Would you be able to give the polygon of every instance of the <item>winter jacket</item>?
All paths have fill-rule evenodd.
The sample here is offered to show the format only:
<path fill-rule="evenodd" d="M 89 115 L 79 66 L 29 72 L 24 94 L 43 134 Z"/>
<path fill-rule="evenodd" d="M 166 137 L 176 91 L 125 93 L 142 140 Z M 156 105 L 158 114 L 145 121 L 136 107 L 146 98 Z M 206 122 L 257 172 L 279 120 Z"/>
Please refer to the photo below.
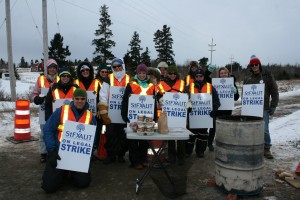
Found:
<path fill-rule="evenodd" d="M 253 73 L 250 75 L 245 77 L 243 84 L 257 84 L 264 83 L 265 85 L 264 104 L 264 110 L 269 110 L 270 107 L 277 107 L 279 100 L 279 96 L 278 87 L 274 77 L 273 76 L 270 72 L 262 68 L 261 67 L 261 71 L 259 74 L 255 74 Z M 271 100 L 270 102 L 270 98 L 271 96 Z"/>
<path fill-rule="evenodd" d="M 60 141 L 58 139 L 58 132 L 59 134 L 58 128 L 60 124 L 61 120 L 61 117 L 62 107 L 60 107 L 53 113 L 47 121 L 44 128 L 44 139 L 46 146 L 48 152 L 54 151 L 58 151 L 60 143 Z M 85 107 L 80 111 L 76 108 L 73 101 L 69 104 L 77 122 L 82 117 L 87 110 L 88 108 L 88 103 L 86 103 Z M 94 116 L 92 116 L 91 125 L 96 125 L 96 120 Z"/>

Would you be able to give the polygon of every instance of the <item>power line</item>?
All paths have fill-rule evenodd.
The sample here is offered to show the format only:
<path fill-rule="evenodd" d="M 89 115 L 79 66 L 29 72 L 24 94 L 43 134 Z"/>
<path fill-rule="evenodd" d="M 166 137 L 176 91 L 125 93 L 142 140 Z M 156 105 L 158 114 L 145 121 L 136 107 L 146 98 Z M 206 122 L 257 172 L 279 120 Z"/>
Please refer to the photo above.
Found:
<path fill-rule="evenodd" d="M 0 26 L 0 31 L 1 29 L 4 24 L 6 20 L 6 18 L 4 18 L 4 19 Z M 11 10 L 11 13 L 13 9 L 17 1 L 18 0 L 16 0 L 12 6 L 10 10 Z M 2 1 L 3 0 L 1 0 L 0 5 Z"/>
<path fill-rule="evenodd" d="M 42 41 L 42 36 L 39 30 L 39 28 L 36 23 L 31 11 L 29 6 L 27 0 L 25 0 L 27 6 L 32 19 L 35 25 L 35 27 L 37 30 L 40 36 L 40 37 Z"/>
<path fill-rule="evenodd" d="M 58 29 L 58 33 L 60 33 L 60 31 L 58 19 L 57 13 L 55 0 L 53 0 L 54 4 L 55 12 L 57 24 Z"/>

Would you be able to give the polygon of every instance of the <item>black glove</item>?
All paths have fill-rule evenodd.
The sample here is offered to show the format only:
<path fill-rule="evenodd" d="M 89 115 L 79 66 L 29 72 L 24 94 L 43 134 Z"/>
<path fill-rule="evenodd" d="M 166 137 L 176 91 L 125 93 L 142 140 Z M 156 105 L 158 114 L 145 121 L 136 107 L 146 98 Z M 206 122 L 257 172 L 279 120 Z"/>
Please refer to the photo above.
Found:
<path fill-rule="evenodd" d="M 273 115 L 276 109 L 276 107 L 275 106 L 271 106 L 269 110 L 269 115 Z"/>
<path fill-rule="evenodd" d="M 213 110 L 210 112 L 210 116 L 213 118 L 216 117 L 217 113 L 215 110 Z"/>
<path fill-rule="evenodd" d="M 34 98 L 34 103 L 37 105 L 43 104 L 45 97 L 41 97 L 37 96 Z"/>
<path fill-rule="evenodd" d="M 125 121 L 123 122 L 130 123 L 130 119 L 129 121 L 128 117 L 123 117 L 121 118 Z"/>
<path fill-rule="evenodd" d="M 52 151 L 48 153 L 48 156 L 47 160 L 52 167 L 56 168 L 57 164 L 57 160 L 61 160 L 60 156 L 59 156 L 57 151 Z"/>

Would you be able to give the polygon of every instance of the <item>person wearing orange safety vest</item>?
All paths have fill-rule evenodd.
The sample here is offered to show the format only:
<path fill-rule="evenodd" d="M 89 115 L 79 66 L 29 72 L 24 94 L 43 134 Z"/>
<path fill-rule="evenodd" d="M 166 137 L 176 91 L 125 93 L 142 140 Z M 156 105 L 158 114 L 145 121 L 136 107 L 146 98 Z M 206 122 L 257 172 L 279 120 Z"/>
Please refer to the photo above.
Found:
<path fill-rule="evenodd" d="M 76 88 L 79 86 L 73 83 L 73 79 L 69 70 L 67 67 L 65 67 L 60 69 L 59 77 L 60 79 L 57 83 L 53 84 L 53 85 L 49 90 L 46 97 L 45 104 L 45 120 L 47 121 L 48 119 L 51 115 L 53 111 L 53 101 L 57 100 L 58 99 L 71 99 L 73 98 L 73 94 Z"/>
<path fill-rule="evenodd" d="M 95 104 L 93 105 L 89 102 L 91 107 L 95 108 L 93 107 L 98 104 L 99 100 L 99 92 L 102 85 L 102 82 L 99 81 L 99 79 L 95 79 L 94 76 L 94 70 L 92 65 L 88 62 L 81 62 L 77 67 L 76 71 L 77 73 L 77 79 L 74 80 L 74 83 L 84 90 L 92 92 L 95 96 L 94 95 L 95 100 Z M 103 124 L 101 118 L 96 117 L 97 121 L 97 127 L 96 131 L 94 147 L 93 146 L 94 151 L 98 148 L 99 144 L 100 135 L 102 131 L 102 126 Z"/>
<path fill-rule="evenodd" d="M 161 81 L 158 85 L 159 91 L 157 95 L 157 98 L 161 105 L 164 105 L 163 95 L 167 92 L 178 93 L 184 93 L 185 91 L 185 85 L 184 81 L 180 79 L 180 77 L 178 73 L 178 69 L 176 66 L 172 65 L 168 67 L 167 72 L 167 77 L 165 81 Z M 185 141 L 180 141 L 180 140 L 176 142 L 177 146 L 176 144 L 175 146 L 175 141 L 168 141 L 168 161 L 173 164 L 176 162 L 176 156 L 178 159 L 178 165 L 184 165 L 185 161 Z"/>
<path fill-rule="evenodd" d="M 212 85 L 211 83 L 206 82 L 205 77 L 205 72 L 201 69 L 197 69 L 195 73 L 195 79 L 193 83 L 192 83 L 188 86 L 186 88 L 188 94 L 203 93 L 207 93 L 212 95 L 212 99 L 213 107 L 212 112 L 211 110 L 210 115 L 213 119 L 216 116 L 218 108 L 220 107 L 220 103 L 217 91 L 216 90 Z M 196 141 L 196 148 L 195 150 L 197 157 L 201 158 L 204 157 L 204 153 L 207 147 L 208 139 L 208 129 L 206 128 L 202 128 L 190 129 L 189 126 L 189 122 L 187 126 L 187 128 L 195 135 L 190 135 L 190 139 L 186 143 L 186 155 L 189 157 L 192 153 L 194 147 L 195 139 Z M 188 115 L 188 123 L 189 121 L 189 113 Z M 188 109 L 188 112 L 190 112 L 190 109 Z"/>
<path fill-rule="evenodd" d="M 104 146 L 107 152 L 108 156 L 103 162 L 103 164 L 109 164 L 116 161 L 117 156 L 119 163 L 124 163 L 125 161 L 124 157 L 127 150 L 126 135 L 124 129 L 127 125 L 124 123 L 111 123 L 111 120 L 108 115 L 108 108 L 110 89 L 111 86 L 118 86 L 125 87 L 130 80 L 130 76 L 125 73 L 125 65 L 122 59 L 118 58 L 114 58 L 111 63 L 112 73 L 108 75 L 108 79 L 104 79 L 100 92 L 99 98 L 100 100 L 98 106 L 97 117 L 101 117 L 104 125 L 106 125 L 106 135 L 107 139 Z"/>
<path fill-rule="evenodd" d="M 58 66 L 56 61 L 54 59 L 50 59 L 46 62 L 46 66 L 44 68 L 44 74 L 38 77 L 38 79 L 36 83 L 33 91 L 32 94 L 31 102 L 33 102 L 37 105 L 41 105 L 44 103 L 45 99 L 45 94 L 41 94 L 42 92 L 42 88 L 50 88 L 54 83 L 58 82 L 59 78 L 57 75 L 58 70 Z M 45 163 L 47 158 L 47 153 L 45 145 L 43 138 L 43 129 L 44 125 L 42 122 L 40 125 L 40 129 L 41 129 L 39 142 L 40 144 L 40 152 L 41 156 L 40 159 L 40 163 Z"/>
<path fill-rule="evenodd" d="M 187 86 L 194 82 L 195 77 L 195 73 L 196 71 L 199 67 L 198 62 L 196 61 L 191 61 L 188 69 L 188 73 L 186 77 L 185 78 L 185 86 Z"/>
<path fill-rule="evenodd" d="M 130 122 L 128 118 L 128 106 L 129 98 L 130 94 L 151 95 L 154 96 L 155 94 L 155 88 L 154 84 L 150 83 L 150 81 L 147 76 L 147 66 L 144 64 L 139 64 L 137 67 L 137 73 L 135 76 L 133 81 L 128 84 L 127 85 L 123 96 L 121 112 L 122 117 L 125 122 Z M 131 163 L 131 167 L 133 167 L 136 169 L 142 169 L 147 166 L 147 152 L 149 145 L 147 141 L 143 140 L 129 140 L 128 142 L 129 154 L 129 159 Z M 154 111 L 154 121 L 155 121 L 157 117 L 156 112 L 156 104 L 155 102 Z"/>
<path fill-rule="evenodd" d="M 51 193 L 56 192 L 62 185 L 66 176 L 67 178 L 69 173 L 72 181 L 75 186 L 80 187 L 87 187 L 90 183 L 91 179 L 90 170 L 86 173 L 65 170 L 56 168 L 57 164 L 57 160 L 62 160 L 58 154 L 60 144 L 66 120 L 92 125 L 96 125 L 96 120 L 92 113 L 88 108 L 89 106 L 87 102 L 87 95 L 86 91 L 78 87 L 74 92 L 73 99 L 68 105 L 64 105 L 57 109 L 50 117 L 47 121 L 44 128 L 44 139 L 48 153 L 48 157 L 42 179 L 42 187 L 46 193 Z"/>

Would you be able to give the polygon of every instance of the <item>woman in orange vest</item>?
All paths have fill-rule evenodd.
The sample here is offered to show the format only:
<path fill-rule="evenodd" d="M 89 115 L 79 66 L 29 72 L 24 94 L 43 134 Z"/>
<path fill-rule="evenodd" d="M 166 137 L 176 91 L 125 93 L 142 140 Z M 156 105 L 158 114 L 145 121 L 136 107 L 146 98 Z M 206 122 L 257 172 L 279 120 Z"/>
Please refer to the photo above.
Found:
<path fill-rule="evenodd" d="M 199 67 L 198 62 L 196 61 L 191 61 L 188 69 L 188 73 L 186 77 L 185 78 L 185 85 L 187 86 L 194 82 L 195 77 L 195 73 L 196 71 Z"/>
<path fill-rule="evenodd" d="M 178 72 L 178 68 L 175 66 L 169 66 L 167 70 L 168 75 L 165 81 L 161 81 L 158 85 L 159 91 L 157 95 L 157 98 L 162 105 L 163 103 L 163 96 L 165 92 L 180 93 L 184 93 L 185 85 L 184 81 L 180 79 Z M 168 160 L 171 164 L 176 162 L 176 156 L 178 159 L 178 164 L 182 166 L 185 162 L 185 141 L 177 141 L 177 151 L 176 148 L 175 141 L 168 141 Z"/>
<path fill-rule="evenodd" d="M 58 71 L 58 67 L 57 62 L 53 59 L 49 59 L 46 63 L 46 65 L 44 69 L 44 73 L 40 76 L 39 76 L 34 88 L 31 101 L 35 103 L 37 105 L 42 105 L 45 101 L 45 94 L 41 94 L 42 92 L 42 88 L 50 88 L 54 83 L 58 82 L 59 79 L 57 75 Z M 41 155 L 40 160 L 41 163 L 45 163 L 47 158 L 47 153 L 45 145 L 43 138 L 43 132 L 44 124 L 41 123 L 40 126 L 41 132 L 39 141 L 40 143 L 40 151 Z"/>
<path fill-rule="evenodd" d="M 210 83 L 206 82 L 205 77 L 204 78 L 205 72 L 201 69 L 197 69 L 195 73 L 195 78 L 194 82 L 190 84 L 187 88 L 189 94 L 202 93 L 208 93 L 212 94 L 212 98 L 213 108 L 211 112 L 210 111 L 210 115 L 213 119 L 216 115 L 217 111 L 220 106 L 220 103 L 219 98 L 217 92 L 213 86 Z M 197 157 L 201 158 L 204 157 L 204 153 L 207 147 L 208 139 L 208 135 L 207 128 L 202 128 L 190 129 L 189 126 L 189 122 L 188 124 L 188 128 L 194 135 L 190 136 L 190 140 L 186 143 L 186 152 L 187 156 L 191 156 L 194 147 L 195 139 L 196 141 L 196 149 L 195 149 Z M 189 113 L 188 115 L 188 123 L 189 121 Z"/>
<path fill-rule="evenodd" d="M 128 103 L 130 94 L 151 95 L 155 95 L 155 88 L 153 84 L 150 81 L 147 76 L 147 66 L 144 64 L 139 64 L 137 67 L 137 73 L 135 76 L 133 81 L 128 84 L 127 85 L 123 96 L 121 113 L 122 117 L 125 122 L 130 122 L 128 118 Z M 130 140 L 128 141 L 129 153 L 129 159 L 131 163 L 131 167 L 133 167 L 136 169 L 142 169 L 147 166 L 147 153 L 149 145 L 147 141 L 143 140 Z M 157 117 L 156 112 L 156 107 L 155 105 L 154 114 L 154 121 Z"/>
<path fill-rule="evenodd" d="M 45 120 L 47 121 L 48 119 L 51 115 L 53 111 L 53 101 L 57 99 L 71 99 L 73 98 L 73 94 L 76 88 L 79 86 L 73 83 L 73 79 L 69 70 L 67 67 L 63 67 L 65 68 L 60 68 L 60 71 L 59 76 L 60 80 L 51 87 L 47 94 L 45 102 Z"/>

